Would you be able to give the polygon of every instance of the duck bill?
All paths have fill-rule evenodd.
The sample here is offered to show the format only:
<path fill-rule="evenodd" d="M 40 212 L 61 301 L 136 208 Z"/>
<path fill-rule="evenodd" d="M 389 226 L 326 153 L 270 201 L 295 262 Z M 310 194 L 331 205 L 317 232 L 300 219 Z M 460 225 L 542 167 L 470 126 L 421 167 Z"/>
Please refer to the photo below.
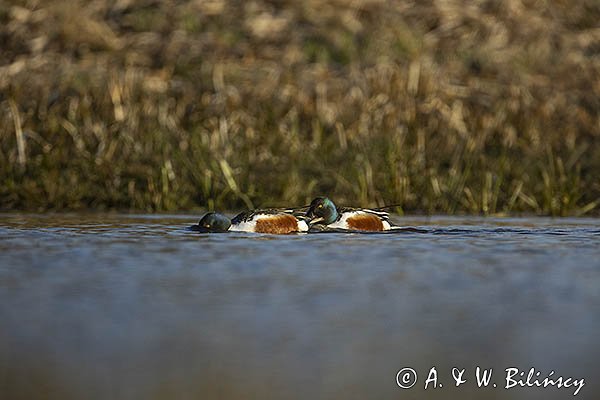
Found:
<path fill-rule="evenodd" d="M 323 217 L 316 217 L 312 219 L 309 222 L 310 225 L 314 224 L 319 223 L 325 220 L 324 219 Z"/>

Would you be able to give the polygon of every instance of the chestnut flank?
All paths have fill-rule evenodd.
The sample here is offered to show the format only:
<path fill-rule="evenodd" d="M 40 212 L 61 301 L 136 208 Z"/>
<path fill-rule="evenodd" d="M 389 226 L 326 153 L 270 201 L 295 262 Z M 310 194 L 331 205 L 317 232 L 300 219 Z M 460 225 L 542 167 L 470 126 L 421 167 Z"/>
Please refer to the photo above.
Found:
<path fill-rule="evenodd" d="M 346 220 L 349 229 L 369 231 L 380 231 L 384 230 L 383 224 L 380 218 L 374 215 L 370 214 L 360 214 L 355 216 L 350 217 Z"/>
<path fill-rule="evenodd" d="M 255 231 L 259 233 L 285 234 L 294 232 L 298 232 L 298 221 L 294 216 L 285 214 L 281 214 L 271 217 L 264 217 L 256 221 Z"/>

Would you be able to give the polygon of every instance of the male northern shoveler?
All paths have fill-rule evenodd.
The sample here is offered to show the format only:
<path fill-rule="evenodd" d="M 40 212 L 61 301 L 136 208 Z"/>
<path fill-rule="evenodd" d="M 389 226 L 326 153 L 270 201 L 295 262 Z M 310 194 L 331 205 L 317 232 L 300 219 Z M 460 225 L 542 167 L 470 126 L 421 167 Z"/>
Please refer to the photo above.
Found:
<path fill-rule="evenodd" d="M 393 227 L 389 221 L 389 214 L 381 209 L 352 208 L 346 207 L 336 207 L 334 203 L 329 199 L 325 197 L 317 197 L 311 203 L 306 215 L 309 220 L 310 225 L 316 224 L 325 225 L 327 228 L 366 231 L 383 231 L 393 229 Z"/>
<path fill-rule="evenodd" d="M 297 232 L 304 232 L 308 231 L 308 224 L 306 220 L 305 212 L 306 208 L 301 209 L 269 209 L 246 211 L 236 215 L 232 220 L 221 214 L 212 212 L 207 214 L 199 221 L 198 225 L 193 226 L 192 230 L 203 232 L 218 232 L 235 231 L 278 234 L 285 234 Z"/>

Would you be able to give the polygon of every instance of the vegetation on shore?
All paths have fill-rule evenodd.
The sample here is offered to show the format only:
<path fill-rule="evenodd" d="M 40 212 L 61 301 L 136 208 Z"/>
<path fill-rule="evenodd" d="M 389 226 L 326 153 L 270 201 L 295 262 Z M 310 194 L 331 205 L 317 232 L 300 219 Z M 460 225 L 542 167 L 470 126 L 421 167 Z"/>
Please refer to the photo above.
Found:
<path fill-rule="evenodd" d="M 314 0 L 300 1 L 50 0 L 9 0 L 0 4 L 0 210 L 124 210 L 171 211 L 204 208 L 233 209 L 262 206 L 304 205 L 315 195 L 326 194 L 340 204 L 362 206 L 401 204 L 400 212 L 577 215 L 598 213 L 600 202 L 600 7 L 599 1 L 451 1 Z"/>

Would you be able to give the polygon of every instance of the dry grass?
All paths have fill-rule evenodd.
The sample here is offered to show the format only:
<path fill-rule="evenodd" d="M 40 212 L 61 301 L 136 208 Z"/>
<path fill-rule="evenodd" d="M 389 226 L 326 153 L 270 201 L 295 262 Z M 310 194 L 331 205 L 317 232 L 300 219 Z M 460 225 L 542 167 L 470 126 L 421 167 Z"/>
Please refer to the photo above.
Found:
<path fill-rule="evenodd" d="M 522 212 L 557 215 L 578 215 L 597 212 L 600 199 L 600 4 L 596 1 L 537 1 L 533 0 L 481 1 L 435 0 L 424 1 L 340 0 L 317 1 L 151 0 L 42 1 L 31 0 L 0 2 L 0 209 L 87 209 L 182 210 L 199 207 L 218 208 L 306 204 L 316 194 L 329 194 L 341 204 L 366 206 L 399 203 L 405 212 L 494 214 Z"/>

